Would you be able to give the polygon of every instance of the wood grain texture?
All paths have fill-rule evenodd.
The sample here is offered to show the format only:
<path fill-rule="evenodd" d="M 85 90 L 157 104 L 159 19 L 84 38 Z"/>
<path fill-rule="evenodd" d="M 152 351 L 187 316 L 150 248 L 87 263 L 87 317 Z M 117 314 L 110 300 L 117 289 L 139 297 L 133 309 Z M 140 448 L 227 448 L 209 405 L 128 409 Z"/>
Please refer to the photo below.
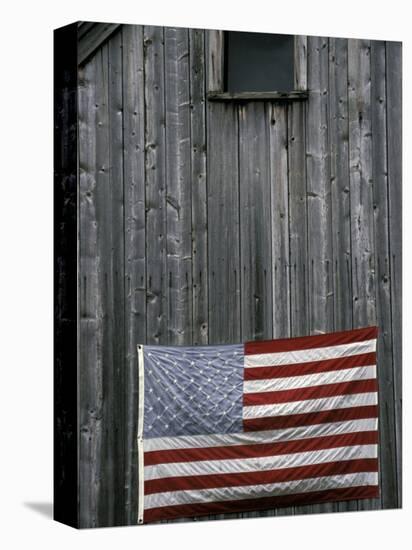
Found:
<path fill-rule="evenodd" d="M 146 235 L 145 212 L 145 110 L 143 29 L 139 26 L 125 24 L 122 29 L 123 40 L 122 61 L 123 80 L 124 180 L 124 191 L 125 289 L 124 313 L 125 317 L 125 350 L 126 356 L 125 373 L 127 390 L 125 394 L 125 417 L 126 434 L 124 442 L 125 464 L 125 504 L 126 522 L 131 525 L 137 521 L 137 450 L 136 446 L 137 430 L 138 388 L 136 371 L 137 367 L 137 345 L 146 340 Z"/>
<path fill-rule="evenodd" d="M 224 89 L 224 31 L 216 30 L 212 30 L 205 32 L 206 37 L 207 59 L 207 91 L 212 93 L 215 92 L 222 92 Z"/>
<path fill-rule="evenodd" d="M 80 393 L 79 434 L 80 522 L 82 527 L 136 523 L 137 495 L 136 448 L 136 344 L 205 344 L 234 343 L 249 339 L 296 336 L 379 323 L 379 368 L 381 432 L 381 499 L 271 510 L 253 515 L 278 515 L 400 506 L 401 500 L 401 220 L 401 145 L 400 44 L 310 37 L 306 40 L 308 100 L 282 103 L 269 98 L 237 101 L 208 101 L 210 73 L 216 71 L 216 60 L 210 60 L 210 44 L 219 44 L 219 36 L 208 30 L 125 26 L 91 56 L 79 71 L 79 329 Z"/>
<path fill-rule="evenodd" d="M 241 341 L 266 339 L 272 337 L 272 282 L 270 176 L 269 128 L 266 105 L 260 102 L 253 102 L 238 107 L 239 121 L 239 186 L 240 238 L 241 288 L 241 316 L 242 322 Z"/>
<path fill-rule="evenodd" d="M 88 456 L 84 466 L 86 476 L 96 487 L 90 506 L 84 509 L 80 506 L 81 523 L 96 525 L 118 525 L 124 523 L 124 500 L 123 477 L 124 473 L 123 448 L 124 328 L 123 232 L 122 97 L 121 79 L 119 75 L 121 48 L 121 36 L 117 34 L 116 39 L 103 47 L 93 61 L 92 79 L 95 83 L 95 93 L 92 105 L 86 103 L 85 118 L 89 116 L 90 140 L 85 156 L 80 155 L 80 163 L 85 163 L 84 174 L 86 180 L 81 208 L 81 224 L 86 232 L 81 236 L 82 246 L 87 247 L 86 251 L 81 250 L 82 271 L 84 275 L 81 286 L 81 320 L 84 326 L 84 334 L 81 326 L 80 343 L 81 353 L 87 353 L 87 362 L 91 361 L 95 368 L 80 374 L 88 376 L 87 383 L 81 384 L 81 391 L 85 389 L 85 394 L 79 396 L 88 406 L 81 424 L 81 455 Z M 118 391 L 112 391 L 113 383 L 118 387 Z M 89 491 L 86 483 L 82 489 Z"/>
<path fill-rule="evenodd" d="M 209 343 L 220 343 L 239 342 L 241 338 L 240 275 L 239 207 L 238 121 L 237 110 L 234 105 L 219 103 L 208 103 L 208 110 L 208 235 L 209 297 Z"/>
<path fill-rule="evenodd" d="M 392 331 L 393 339 L 392 349 L 394 374 L 394 392 L 396 436 L 397 472 L 397 506 L 402 506 L 402 380 L 402 44 L 397 42 L 386 42 L 386 51 L 387 129 L 388 173 L 389 225 L 390 261 Z"/>
<path fill-rule="evenodd" d="M 167 342 L 176 345 L 191 344 L 192 340 L 192 253 L 191 230 L 191 159 L 190 136 L 190 99 L 189 76 L 189 38 L 187 29 L 166 28 L 164 32 L 165 70 L 165 128 L 166 150 L 166 259 L 167 281 Z"/>
<path fill-rule="evenodd" d="M 306 91 L 308 87 L 307 74 L 308 76 L 307 67 L 307 49 L 308 37 L 301 35 L 295 36 L 294 49 L 294 80 L 295 90 Z"/>
<path fill-rule="evenodd" d="M 276 92 L 217 92 L 208 92 L 207 97 L 210 101 L 231 101 L 247 102 L 251 100 L 266 100 L 275 101 L 280 103 L 294 101 L 305 100 L 308 96 L 307 91 Z"/>
<path fill-rule="evenodd" d="M 306 116 L 306 161 L 308 229 L 308 257 L 309 271 L 308 275 L 309 289 L 309 324 L 311 333 L 323 333 L 333 330 L 332 246 L 330 163 L 328 124 L 329 75 L 328 38 L 310 37 L 308 43 L 308 51 L 309 77 L 308 82 L 310 97 L 307 105 Z"/>
<path fill-rule="evenodd" d="M 79 196 L 80 206 L 79 254 L 80 258 L 79 337 L 80 362 L 79 381 L 79 399 L 81 403 L 79 417 L 80 444 L 79 455 L 79 479 L 80 527 L 95 527 L 99 525 L 99 503 L 101 492 L 100 474 L 102 438 L 102 409 L 103 405 L 102 382 L 102 294 L 99 286 L 100 256 L 98 252 L 99 234 L 97 218 L 97 194 L 101 174 L 97 165 L 98 123 L 107 118 L 107 108 L 102 101 L 103 84 L 102 79 L 102 51 L 85 67 L 81 77 L 83 84 L 79 89 L 79 137 L 81 145 L 79 162 L 80 188 Z M 108 152 L 104 148 L 103 155 Z"/>
<path fill-rule="evenodd" d="M 100 205 L 102 233 L 102 249 L 101 258 L 104 276 L 104 315 L 103 352 L 107 360 L 104 369 L 103 385 L 105 426 L 104 455 L 106 475 L 102 482 L 103 499 L 112 502 L 108 511 L 104 505 L 100 516 L 104 524 L 121 525 L 125 523 L 124 506 L 124 441 L 125 437 L 124 422 L 125 354 L 124 291 L 124 201 L 123 178 L 123 97 L 122 74 L 122 33 L 116 33 L 107 45 L 108 67 L 108 114 L 107 129 L 109 150 L 108 177 L 106 190 Z M 101 159 L 100 169 L 106 171 L 105 160 Z M 116 391 L 112 391 L 113 385 L 117 386 Z M 106 137 L 102 138 L 106 146 Z M 116 506 L 116 501 L 122 505 Z"/>
<path fill-rule="evenodd" d="M 192 288 L 193 344 L 208 344 L 208 235 L 207 212 L 207 172 L 206 167 L 207 159 L 206 124 L 206 65 L 205 34 L 202 30 L 189 29 L 190 87 L 191 176 L 192 230 Z"/>
<path fill-rule="evenodd" d="M 289 224 L 290 277 L 291 317 L 291 336 L 297 336 L 307 334 L 309 330 L 308 264 L 307 243 L 306 157 L 306 133 L 305 114 L 307 106 L 303 103 L 293 103 L 288 110 L 288 160 L 289 182 L 289 210 L 288 214 Z"/>
<path fill-rule="evenodd" d="M 167 289 L 166 246 L 166 177 L 165 106 L 164 43 L 164 30 L 160 27 L 144 27 L 145 112 L 145 180 L 146 192 L 145 197 L 146 225 L 146 339 L 146 343 L 156 344 L 167 343 Z"/>
<path fill-rule="evenodd" d="M 374 245 L 372 169 L 371 97 L 371 79 L 370 42 L 366 40 L 348 40 L 348 90 L 350 177 L 352 256 L 353 316 L 354 326 L 365 326 L 376 322 L 374 289 L 375 285 L 375 268 Z"/>
<path fill-rule="evenodd" d="M 268 122 L 270 126 L 269 140 L 270 138 L 271 209 L 272 214 L 271 225 L 272 259 L 272 280 L 273 286 L 272 291 L 273 303 L 272 307 L 273 315 L 273 337 L 281 338 L 290 336 L 291 317 L 290 306 L 290 260 L 289 227 L 289 188 L 288 165 L 288 122 L 287 111 L 283 106 L 271 105 L 268 114 Z"/>
<path fill-rule="evenodd" d="M 347 80 L 348 74 L 348 57 L 347 39 L 329 38 L 329 128 L 331 199 L 332 247 L 333 296 L 334 326 L 335 330 L 346 330 L 353 327 L 352 312 L 351 242 L 350 213 L 349 162 L 348 92 Z"/>
<path fill-rule="evenodd" d="M 79 23 L 78 44 L 78 63 L 83 64 L 118 30 L 121 26 L 120 24 L 98 23 L 92 23 L 82 22 Z"/>

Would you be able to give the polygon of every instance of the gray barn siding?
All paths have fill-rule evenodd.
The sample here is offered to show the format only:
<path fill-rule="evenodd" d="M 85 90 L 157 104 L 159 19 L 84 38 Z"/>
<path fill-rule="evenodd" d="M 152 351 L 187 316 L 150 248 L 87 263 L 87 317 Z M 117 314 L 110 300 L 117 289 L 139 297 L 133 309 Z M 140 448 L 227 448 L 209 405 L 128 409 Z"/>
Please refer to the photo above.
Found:
<path fill-rule="evenodd" d="M 80 522 L 82 527 L 135 524 L 137 507 L 136 426 L 137 412 L 136 343 L 209 344 L 319 333 L 377 323 L 380 328 L 379 355 L 381 499 L 290 508 L 242 515 L 266 515 L 399 507 L 401 503 L 401 149 L 400 44 L 392 43 L 307 37 L 309 99 L 285 105 L 268 101 L 228 102 L 208 101 L 206 83 L 209 66 L 207 55 L 208 31 L 123 25 L 79 70 L 79 178 L 80 239 L 79 308 L 80 386 L 79 436 Z"/>

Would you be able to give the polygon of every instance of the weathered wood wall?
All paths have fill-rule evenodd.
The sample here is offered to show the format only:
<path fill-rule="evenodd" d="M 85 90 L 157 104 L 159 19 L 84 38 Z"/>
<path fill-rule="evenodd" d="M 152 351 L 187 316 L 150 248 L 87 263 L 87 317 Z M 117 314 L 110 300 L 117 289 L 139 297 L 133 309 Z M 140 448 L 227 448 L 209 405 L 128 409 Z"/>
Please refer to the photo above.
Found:
<path fill-rule="evenodd" d="M 80 258 L 79 285 L 80 405 L 79 428 L 80 526 L 85 527 L 136 523 L 137 502 L 136 459 L 136 343 L 165 344 L 211 344 L 307 334 L 378 324 L 380 328 L 379 346 L 381 499 L 375 500 L 310 506 L 259 513 L 265 515 L 399 507 L 401 503 L 401 45 L 397 43 L 308 37 L 308 100 L 284 104 L 267 101 L 231 102 L 207 101 L 206 92 L 208 31 L 123 25 L 88 61 L 79 72 L 79 217 Z"/>

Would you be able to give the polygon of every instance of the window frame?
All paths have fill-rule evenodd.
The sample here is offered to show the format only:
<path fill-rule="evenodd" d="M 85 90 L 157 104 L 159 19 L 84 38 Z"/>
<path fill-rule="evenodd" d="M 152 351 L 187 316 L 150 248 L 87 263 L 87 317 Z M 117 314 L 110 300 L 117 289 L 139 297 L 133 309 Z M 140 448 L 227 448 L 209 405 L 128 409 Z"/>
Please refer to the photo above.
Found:
<path fill-rule="evenodd" d="M 308 98 L 307 81 L 307 37 L 303 35 L 294 35 L 294 90 L 287 92 L 266 91 L 258 92 L 238 92 L 232 93 L 225 91 L 224 86 L 225 64 L 225 31 L 215 30 L 208 30 L 207 36 L 208 73 L 207 84 L 207 96 L 209 100 L 219 100 L 223 101 L 264 99 L 281 101 L 302 100 Z"/>

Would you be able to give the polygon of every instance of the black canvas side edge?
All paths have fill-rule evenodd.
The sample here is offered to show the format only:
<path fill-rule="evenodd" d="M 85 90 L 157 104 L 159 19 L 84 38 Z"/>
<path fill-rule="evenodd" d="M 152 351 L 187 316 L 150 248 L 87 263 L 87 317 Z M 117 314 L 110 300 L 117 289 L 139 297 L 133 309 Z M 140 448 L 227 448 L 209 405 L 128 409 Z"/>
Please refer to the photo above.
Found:
<path fill-rule="evenodd" d="M 79 528 L 78 480 L 77 357 L 77 228 L 78 189 L 77 150 L 77 22 L 54 31 L 54 288 L 54 520 Z"/>

